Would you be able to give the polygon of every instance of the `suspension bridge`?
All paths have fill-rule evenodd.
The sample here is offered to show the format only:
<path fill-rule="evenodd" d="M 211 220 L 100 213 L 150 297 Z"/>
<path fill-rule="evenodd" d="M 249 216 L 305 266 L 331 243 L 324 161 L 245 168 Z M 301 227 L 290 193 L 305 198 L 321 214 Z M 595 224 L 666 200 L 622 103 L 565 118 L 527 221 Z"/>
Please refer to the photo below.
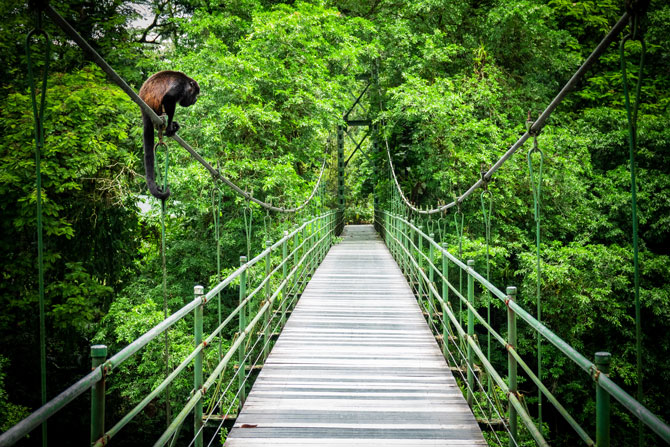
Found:
<path fill-rule="evenodd" d="M 610 397 L 657 436 L 658 441 L 670 443 L 670 427 L 608 377 L 609 353 L 591 353 L 593 361 L 548 329 L 541 320 L 517 304 L 516 289 L 510 286 L 503 291 L 479 273 L 474 261 L 461 259 L 448 251 L 442 237 L 422 224 L 423 216 L 436 215 L 460 204 L 491 179 L 498 169 L 530 138 L 535 139 L 550 114 L 627 25 L 632 17 L 626 12 L 524 135 L 465 192 L 450 203 L 431 209 L 418 208 L 405 197 L 396 176 L 388 143 L 384 168 L 375 167 L 375 179 L 386 178 L 392 190 L 375 192 L 374 226 L 344 226 L 344 141 L 347 134 L 355 143 L 354 153 L 363 148 L 347 130 L 353 126 L 375 127 L 370 117 L 353 117 L 363 95 L 377 81 L 374 72 L 362 79 L 368 83 L 342 118 L 344 123 L 337 131 L 337 209 L 312 208 L 312 215 L 277 241 L 268 241 L 263 251 L 253 258 L 241 257 L 239 268 L 207 291 L 196 285 L 192 300 L 122 350 L 109 357 L 105 345 L 91 346 L 92 371 L 0 436 L 0 446 L 13 445 L 41 425 L 46 434 L 46 421 L 83 393 L 91 393 L 91 445 L 110 445 L 123 429 L 180 376 L 192 374 L 193 388 L 154 445 L 212 445 L 224 438 L 227 446 L 294 445 L 387 445 L 418 446 L 521 445 L 521 434 L 541 446 L 548 446 L 542 426 L 540 405 L 532 416 L 518 387 L 519 371 L 538 388 L 538 401 L 550 404 L 585 445 L 610 446 Z M 106 426 L 105 409 L 106 384 L 114 379 L 113 371 L 176 323 L 187 318 L 193 321 L 194 350 L 168 371 L 166 378 L 111 427 Z M 550 343 L 594 381 L 595 435 L 576 421 L 542 380 L 541 361 L 533 368 L 517 353 L 517 322 L 527 325 L 537 336 L 538 343 Z M 319 178 L 310 196 L 299 207 L 282 207 L 261 201 L 226 178 L 179 136 L 172 137 L 218 180 L 247 200 L 275 213 L 293 213 L 306 208 L 315 195 L 323 195 L 321 181 L 328 164 L 324 161 Z M 143 110 L 158 127 L 165 124 L 49 4 L 43 12 L 89 55 Z M 233 290 L 240 296 L 236 307 L 213 327 L 204 327 L 204 313 L 219 304 L 223 290 Z M 541 154 L 535 145 L 529 155 L 539 241 L 541 166 L 533 163 Z M 504 331 L 491 326 L 490 300 L 502 302 L 507 321 Z M 43 104 L 38 112 L 33 83 L 37 154 L 44 143 Z M 222 333 L 237 324 L 237 335 L 225 348 L 220 342 Z M 497 349 L 507 357 L 507 367 L 494 366 L 490 354 Z M 381 159 L 381 140 L 371 142 L 376 159 Z M 29 36 L 49 36 L 40 28 Z M 487 338 L 487 344 L 480 343 L 478 332 Z M 634 122 L 631 126 L 631 146 L 634 142 Z"/>
<path fill-rule="evenodd" d="M 296 445 L 396 445 L 409 446 L 432 445 L 486 445 L 476 421 L 457 385 L 437 343 L 424 318 L 410 287 L 372 226 L 345 226 L 342 242 L 332 248 L 312 277 L 259 375 L 226 442 L 229 446 Z"/>

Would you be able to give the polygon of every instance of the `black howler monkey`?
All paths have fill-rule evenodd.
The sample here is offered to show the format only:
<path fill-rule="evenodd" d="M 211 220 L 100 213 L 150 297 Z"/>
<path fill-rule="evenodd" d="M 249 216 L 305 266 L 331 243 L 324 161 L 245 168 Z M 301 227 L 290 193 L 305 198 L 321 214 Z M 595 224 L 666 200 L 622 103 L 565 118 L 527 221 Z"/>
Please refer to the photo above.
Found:
<path fill-rule="evenodd" d="M 186 107 L 195 103 L 200 90 L 197 82 L 183 73 L 176 71 L 160 71 L 146 80 L 140 89 L 139 94 L 143 101 L 153 109 L 158 115 L 167 114 L 168 120 L 165 132 L 166 136 L 173 136 L 179 129 L 178 123 L 173 121 L 173 119 L 177 102 L 182 106 Z M 155 179 L 154 154 L 154 125 L 149 117 L 143 112 L 144 134 L 144 156 L 146 181 L 152 195 L 162 200 L 167 199 L 170 194 L 169 187 L 165 192 L 157 186 Z"/>

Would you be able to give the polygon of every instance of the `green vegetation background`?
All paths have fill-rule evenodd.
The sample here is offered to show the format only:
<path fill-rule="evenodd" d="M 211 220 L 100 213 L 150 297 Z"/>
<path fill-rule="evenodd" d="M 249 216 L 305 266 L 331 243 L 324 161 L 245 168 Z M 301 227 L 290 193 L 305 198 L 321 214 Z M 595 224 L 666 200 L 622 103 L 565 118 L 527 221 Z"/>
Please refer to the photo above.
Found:
<path fill-rule="evenodd" d="M 477 180 L 482 166 L 490 166 L 523 133 L 527 114 L 536 117 L 624 11 L 623 1 L 447 0 L 343 0 L 283 3 L 259 0 L 58 1 L 51 2 L 135 89 L 155 70 L 181 69 L 199 82 L 202 94 L 196 106 L 177 110 L 180 134 L 229 177 L 260 198 L 283 204 L 299 204 L 310 192 L 325 152 L 334 160 L 335 128 L 362 85 L 356 78 L 378 61 L 382 104 L 366 103 L 382 128 L 405 193 L 420 206 L 447 202 Z M 46 265 L 48 395 L 52 397 L 90 369 L 89 345 L 104 341 L 114 353 L 162 319 L 160 240 L 160 204 L 145 198 L 141 141 L 141 120 L 137 107 L 46 19 L 53 46 L 48 82 L 43 165 Z M 598 349 L 613 353 L 612 377 L 633 394 L 636 387 L 630 203 L 627 134 L 618 51 L 614 44 L 551 118 L 537 141 L 546 155 L 542 204 L 543 319 L 549 327 L 589 358 Z M 39 406 L 39 368 L 33 127 L 23 40 L 35 21 L 26 5 L 6 0 L 0 2 L 0 130 L 0 252 L 0 430 L 4 430 Z M 641 285 L 645 406 L 670 422 L 668 371 L 670 367 L 670 176 L 670 4 L 652 0 L 646 35 L 647 53 L 639 121 L 638 175 L 642 278 Z M 214 285 L 216 269 L 211 177 L 184 152 L 171 143 L 167 232 L 167 279 L 170 310 L 175 310 L 191 299 L 194 284 Z M 489 187 L 493 198 L 491 278 L 497 286 L 518 285 L 521 302 L 530 310 L 535 308 L 534 225 L 527 166 L 523 149 L 503 166 Z M 110 388 L 107 421 L 115 421 L 163 378 L 162 353 L 158 344 L 115 372 Z M 594 428 L 593 383 L 553 347 L 544 344 L 545 382 L 579 421 Z M 384 158 L 356 156 L 347 168 L 347 221 L 368 223 L 372 217 L 372 163 L 384 166 Z M 223 187 L 221 238 L 224 274 L 232 270 L 246 249 L 242 200 Z M 464 255 L 484 267 L 484 232 L 478 195 L 465 202 Z M 163 430 L 163 405 L 159 399 L 114 442 L 120 445 L 139 445 Z M 51 435 L 87 443 L 88 409 L 84 401 L 51 422 Z M 266 214 L 255 207 L 252 252 L 317 210 L 313 206 L 297 217 L 272 216 L 272 228 L 266 231 Z M 577 439 L 556 414 L 545 411 L 546 432 L 553 445 L 576 445 Z M 613 440 L 626 446 L 636 433 L 631 417 L 615 405 Z M 175 357 L 191 348 L 190 329 L 185 323 L 170 332 Z M 524 328 L 520 351 L 533 365 L 535 341 Z M 630 43 L 627 67 L 635 82 L 640 44 Z M 172 392 L 175 405 L 191 390 L 186 378 Z M 532 413 L 536 391 L 529 381 L 520 384 Z M 329 173 L 326 205 L 334 206 L 334 173 Z M 444 237 L 455 248 L 451 213 Z M 504 326 L 504 311 L 495 309 L 494 327 Z M 389 191 L 388 180 L 381 180 L 378 191 Z M 223 298 L 228 310 L 236 291 Z M 42 46 L 33 44 L 34 55 L 42 54 Z M 35 445 L 39 434 L 23 442 Z M 504 367 L 503 353 L 494 361 Z M 151 21 L 140 25 L 140 14 Z M 43 65 L 35 55 L 38 73 Z"/>

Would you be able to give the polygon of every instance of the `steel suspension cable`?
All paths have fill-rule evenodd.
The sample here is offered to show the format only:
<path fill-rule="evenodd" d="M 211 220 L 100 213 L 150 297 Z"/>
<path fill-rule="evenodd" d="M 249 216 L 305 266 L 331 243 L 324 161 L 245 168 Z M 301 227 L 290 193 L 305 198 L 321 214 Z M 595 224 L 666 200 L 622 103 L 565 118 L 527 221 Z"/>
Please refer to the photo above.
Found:
<path fill-rule="evenodd" d="M 324 157 L 322 164 L 320 173 L 316 183 L 309 196 L 301 205 L 291 208 L 278 207 L 255 198 L 251 193 L 245 191 L 223 175 L 208 162 L 177 134 L 171 137 L 176 141 L 185 149 L 211 174 L 213 178 L 222 182 L 232 189 L 236 193 L 247 200 L 255 203 L 268 210 L 283 213 L 295 213 L 305 208 L 311 201 L 315 195 L 318 188 L 322 180 L 327 164 L 327 153 Z"/>
<path fill-rule="evenodd" d="M 47 4 L 44 11 L 71 39 L 75 41 L 110 78 L 116 84 L 133 100 L 150 119 L 156 128 L 162 128 L 166 125 L 164 119 L 156 114 L 116 72 L 93 48 L 51 5 Z M 213 178 L 222 182 L 232 189 L 236 193 L 247 200 L 252 201 L 266 209 L 281 213 L 295 213 L 306 207 L 312 199 L 322 179 L 327 163 L 327 152 L 324 156 L 322 167 L 317 182 L 308 198 L 298 206 L 291 208 L 277 207 L 256 198 L 249 193 L 245 191 L 223 175 L 209 163 L 178 135 L 170 136 L 185 149 L 211 174 Z"/>
<path fill-rule="evenodd" d="M 493 204 L 492 193 L 485 186 L 485 190 L 480 195 L 483 219 L 485 230 L 486 252 L 486 277 L 487 281 L 490 281 L 490 244 L 491 228 L 492 208 Z M 487 323 L 491 325 L 491 297 L 490 292 L 486 288 L 487 314 Z M 487 332 L 487 358 L 490 363 L 491 360 L 491 333 Z M 488 382 L 488 391 L 491 392 L 492 380 L 489 375 Z M 488 200 L 488 208 L 485 203 L 485 196 Z"/>
<path fill-rule="evenodd" d="M 620 59 L 622 75 L 622 79 L 628 126 L 629 164 L 631 183 L 631 208 L 634 278 L 635 325 L 636 343 L 637 400 L 642 403 L 643 393 L 642 348 L 641 338 L 642 338 L 641 319 L 640 288 L 639 245 L 637 207 L 637 196 L 636 173 L 635 154 L 637 146 L 637 120 L 643 75 L 644 59 L 646 50 L 641 21 L 643 20 L 644 10 L 633 14 L 631 21 L 631 33 L 625 36 L 620 43 Z M 628 40 L 639 40 L 641 48 L 637 82 L 635 89 L 635 100 L 632 108 L 628 86 L 628 81 L 626 68 L 625 45 Z M 643 425 L 639 421 L 638 428 L 639 446 L 643 445 Z"/>
<path fill-rule="evenodd" d="M 272 218 L 270 214 L 269 210 L 266 210 L 266 214 L 263 218 L 263 222 L 264 230 L 265 241 L 268 241 L 270 238 L 270 234 L 272 226 Z M 270 202 L 271 204 L 271 200 L 270 198 Z"/>
<path fill-rule="evenodd" d="M 454 223 L 458 239 L 458 255 L 459 259 L 462 259 L 462 243 L 463 239 L 464 217 L 459 204 L 456 213 L 454 213 Z M 463 270 L 459 268 L 459 293 L 463 294 Z M 463 324 L 462 318 L 463 314 L 462 302 L 459 301 L 459 322 L 462 326 Z M 459 224 L 458 216 L 460 216 L 460 222 Z"/>
<path fill-rule="evenodd" d="M 164 315 L 164 319 L 168 319 L 168 304 L 167 281 L 166 256 L 166 226 L 165 222 L 166 210 L 166 201 L 164 198 L 161 202 L 161 247 L 162 279 L 163 307 Z M 165 163 L 163 181 L 163 191 L 167 191 L 168 185 L 169 157 L 169 152 L 168 147 L 163 140 L 163 135 L 161 130 L 159 133 L 159 141 L 153 149 L 155 153 L 158 147 L 163 147 L 165 152 Z M 165 378 L 169 377 L 170 373 L 169 361 L 170 357 L 169 351 L 170 346 L 169 341 L 169 328 L 164 333 L 164 350 Z M 169 426 L 171 418 L 170 389 L 172 385 L 168 384 L 166 388 L 166 399 L 165 403 L 166 417 L 166 426 Z"/>
<path fill-rule="evenodd" d="M 527 153 L 527 159 L 529 171 L 530 183 L 534 205 L 534 219 L 536 223 L 536 309 L 538 322 L 541 322 L 541 259 L 540 255 L 541 229 L 541 191 L 544 153 L 539 147 L 537 141 L 537 135 L 534 135 L 533 146 Z M 542 381 L 542 361 L 541 338 L 538 332 L 537 337 L 537 375 L 539 380 Z M 542 427 L 542 392 L 538 387 L 538 416 L 540 431 Z M 537 169 L 534 168 L 533 157 L 534 154 L 539 155 L 539 163 Z"/>
<path fill-rule="evenodd" d="M 45 300 L 43 228 L 42 193 L 41 168 L 41 153 L 45 143 L 44 126 L 44 115 L 48 72 L 51 48 L 51 39 L 47 32 L 42 28 L 42 11 L 38 10 L 36 14 L 36 27 L 27 34 L 25 41 L 25 47 L 27 62 L 28 76 L 34 121 L 36 178 L 36 209 L 38 250 L 39 327 L 40 359 L 41 406 L 45 405 L 47 401 L 46 382 L 46 335 L 45 312 Z M 45 43 L 44 62 L 42 83 L 40 91 L 40 104 L 38 110 L 36 95 L 36 88 L 33 73 L 30 44 L 32 36 L 44 36 Z M 47 447 L 47 424 L 46 419 L 42 424 L 42 446 Z"/>
<path fill-rule="evenodd" d="M 221 283 L 221 253 L 220 228 L 222 192 L 216 185 L 212 192 L 212 196 L 213 222 L 215 229 L 214 233 L 217 246 L 217 284 Z M 220 290 L 217 294 L 218 326 L 220 326 L 222 321 L 221 294 Z M 221 358 L 222 354 L 222 337 L 218 336 L 218 358 Z M 216 201 L 215 198 L 215 191 L 216 193 Z"/>
<path fill-rule="evenodd" d="M 386 135 L 384 135 L 386 145 L 388 161 L 395 185 L 405 205 L 413 211 L 420 214 L 433 214 L 438 213 L 460 204 L 478 188 L 482 186 L 491 179 L 494 173 L 533 135 L 539 133 L 552 113 L 563 100 L 569 92 L 600 57 L 614 40 L 627 25 L 630 16 L 627 11 L 622 16 L 560 91 L 540 115 L 528 131 L 523 134 L 487 172 L 465 192 L 450 203 L 434 208 L 426 210 L 422 210 L 412 204 L 403 193 L 395 172 Z"/>
<path fill-rule="evenodd" d="M 253 210 L 248 204 L 243 208 L 244 225 L 246 241 L 246 253 L 247 259 L 252 259 L 250 258 L 251 246 L 251 237 L 253 217 Z"/>

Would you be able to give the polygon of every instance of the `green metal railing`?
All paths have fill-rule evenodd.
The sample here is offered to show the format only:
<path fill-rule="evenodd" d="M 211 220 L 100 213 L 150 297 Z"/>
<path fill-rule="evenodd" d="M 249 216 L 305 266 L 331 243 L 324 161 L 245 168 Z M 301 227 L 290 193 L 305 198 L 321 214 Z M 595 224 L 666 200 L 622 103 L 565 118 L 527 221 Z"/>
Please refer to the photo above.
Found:
<path fill-rule="evenodd" d="M 223 374 L 236 353 L 239 357 L 237 373 L 239 380 L 236 397 L 241 408 L 250 377 L 245 372 L 245 363 L 260 340 L 260 358 L 265 359 L 269 350 L 271 335 L 269 328 L 274 319 L 278 328 L 286 321 L 286 315 L 334 241 L 336 212 L 329 212 L 305 222 L 273 244 L 268 240 L 265 250 L 249 261 L 242 257 L 240 267 L 205 294 L 203 286 L 196 286 L 194 299 L 110 358 L 106 359 L 107 348 L 102 344 L 91 347 L 93 370 L 39 409 L 0 436 L 0 446 L 8 446 L 15 443 L 86 391 L 91 390 L 91 443 L 95 446 L 105 446 L 116 435 L 154 399 L 162 393 L 190 364 L 194 367 L 194 392 L 154 446 L 162 446 L 175 439 L 186 417 L 194 410 L 194 424 L 195 446 L 202 446 L 203 400 Z M 109 430 L 105 431 L 105 383 L 108 375 L 167 329 L 192 312 L 194 316 L 194 334 L 195 348 L 160 384 Z M 216 298 L 220 292 L 232 285 L 234 281 L 239 281 L 239 305 L 227 316 L 223 322 L 205 337 L 203 329 L 204 309 L 207 303 Z M 217 343 L 212 344 L 235 318 L 239 323 L 239 332 L 228 350 L 222 353 L 216 366 L 204 381 L 203 358 L 205 350 L 211 346 L 218 350 Z M 257 285 L 250 281 L 252 274 L 262 279 Z M 249 343 L 256 336 L 256 344 Z M 262 270 L 261 275 L 253 267 Z M 255 329 L 262 324 L 260 331 Z"/>
<path fill-rule="evenodd" d="M 620 404 L 657 434 L 665 442 L 670 443 L 670 427 L 617 385 L 608 377 L 610 354 L 602 352 L 595 353 L 595 362 L 590 361 L 516 303 L 516 287 L 508 287 L 506 294 L 492 284 L 474 269 L 474 261 L 470 260 L 464 263 L 449 253 L 445 245 L 441 245 L 419 227 L 400 215 L 379 209 L 376 215 L 377 223 L 382 229 L 382 235 L 390 251 L 417 294 L 418 300 L 432 325 L 437 319 L 437 325 L 433 329 L 442 334 L 443 352 L 448 355 L 450 340 L 467 370 L 467 378 L 464 374 L 468 403 L 472 406 L 475 374 L 481 366 L 508 399 L 507 424 L 511 446 L 517 445 L 517 417 L 519 417 L 529 433 L 538 445 L 547 446 L 547 442 L 524 406 L 517 388 L 517 366 L 521 368 L 586 445 L 606 447 L 610 446 L 610 396 L 614 397 Z M 583 370 L 594 380 L 596 387 L 596 442 L 591 438 L 583 427 L 572 417 L 520 356 L 517 351 L 517 318 L 521 319 L 540 336 L 560 350 L 563 354 Z M 508 318 L 507 339 L 498 333 L 476 309 L 474 289 L 475 283 L 505 304 Z M 480 347 L 474 331 L 475 319 L 506 350 L 508 358 L 507 380 L 494 368 Z M 467 275 L 467 291 L 466 296 L 448 280 L 450 265 Z M 450 295 L 467 310 L 467 324 L 465 330 L 452 306 Z M 479 362 L 475 365 L 475 355 Z"/>

